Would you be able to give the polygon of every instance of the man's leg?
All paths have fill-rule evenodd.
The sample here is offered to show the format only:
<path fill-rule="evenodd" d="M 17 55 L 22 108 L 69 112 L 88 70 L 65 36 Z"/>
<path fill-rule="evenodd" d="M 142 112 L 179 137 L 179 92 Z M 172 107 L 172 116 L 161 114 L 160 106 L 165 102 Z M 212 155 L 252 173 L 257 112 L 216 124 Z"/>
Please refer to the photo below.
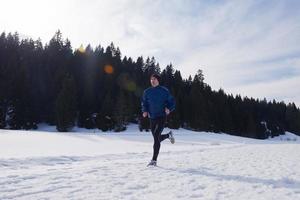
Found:
<path fill-rule="evenodd" d="M 156 119 L 151 119 L 151 130 L 153 137 L 154 141 L 153 148 L 153 155 L 152 160 L 156 161 L 157 159 L 158 153 L 160 146 L 159 138 L 157 134 L 158 124 L 158 120 Z"/>
<path fill-rule="evenodd" d="M 159 124 L 160 130 L 159 134 L 160 142 L 161 142 L 166 139 L 169 138 L 169 134 L 163 134 L 165 135 L 160 134 L 162 133 L 165 126 L 166 119 L 165 118 L 161 118 Z"/>
<path fill-rule="evenodd" d="M 160 118 L 152 120 L 151 121 L 151 126 L 152 134 L 154 139 L 153 152 L 153 156 L 152 160 L 155 160 L 156 162 L 159 153 L 160 147 L 160 142 L 169 137 L 169 135 L 161 135 L 162 132 L 164 128 L 165 122 L 165 118 Z"/>

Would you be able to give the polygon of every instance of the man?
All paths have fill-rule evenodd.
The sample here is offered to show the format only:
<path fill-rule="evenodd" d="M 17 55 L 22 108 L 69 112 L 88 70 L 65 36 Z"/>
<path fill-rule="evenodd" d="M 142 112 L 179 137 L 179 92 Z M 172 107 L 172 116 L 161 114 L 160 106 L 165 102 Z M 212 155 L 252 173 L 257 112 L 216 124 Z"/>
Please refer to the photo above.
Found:
<path fill-rule="evenodd" d="M 166 117 L 168 115 L 175 109 L 175 102 L 168 89 L 159 85 L 161 79 L 158 74 L 154 74 L 150 76 L 151 87 L 145 90 L 143 95 L 142 102 L 142 111 L 143 117 L 149 117 L 150 119 L 151 130 L 153 137 L 154 141 L 153 150 L 153 155 L 152 159 L 148 165 L 149 166 L 157 166 L 157 159 L 159 152 L 160 147 L 160 143 L 164 140 L 168 138 L 173 145 L 175 141 L 172 131 L 167 134 L 161 135 L 165 125 Z"/>

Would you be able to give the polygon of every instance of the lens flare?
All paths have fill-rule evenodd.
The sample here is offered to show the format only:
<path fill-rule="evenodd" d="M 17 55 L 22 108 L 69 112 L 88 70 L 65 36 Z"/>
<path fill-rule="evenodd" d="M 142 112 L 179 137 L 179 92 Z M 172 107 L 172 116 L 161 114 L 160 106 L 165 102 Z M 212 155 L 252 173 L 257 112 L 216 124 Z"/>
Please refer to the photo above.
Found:
<path fill-rule="evenodd" d="M 133 92 L 136 90 L 136 86 L 135 82 L 131 81 L 129 81 L 128 83 L 127 81 L 126 88 L 127 90 Z"/>
<path fill-rule="evenodd" d="M 85 53 L 85 50 L 82 44 L 81 44 L 79 48 L 78 49 L 79 52 L 84 53 Z"/>
<path fill-rule="evenodd" d="M 118 77 L 117 82 L 120 88 L 121 88 L 130 92 L 132 92 L 136 91 L 137 87 L 136 83 L 131 79 L 130 74 L 126 73 L 121 73 Z"/>
<path fill-rule="evenodd" d="M 111 66 L 113 65 L 105 65 L 104 68 L 105 73 L 109 74 L 113 74 L 114 70 L 115 69 Z"/>

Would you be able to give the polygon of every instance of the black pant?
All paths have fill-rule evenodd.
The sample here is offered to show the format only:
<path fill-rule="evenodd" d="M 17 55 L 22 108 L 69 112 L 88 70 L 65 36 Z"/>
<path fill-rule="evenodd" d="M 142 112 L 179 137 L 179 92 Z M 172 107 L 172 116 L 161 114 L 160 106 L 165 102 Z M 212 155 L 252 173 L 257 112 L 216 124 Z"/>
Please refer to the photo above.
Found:
<path fill-rule="evenodd" d="M 169 136 L 168 134 L 162 135 L 161 134 L 164 128 L 166 119 L 165 117 L 160 117 L 158 118 L 152 119 L 150 120 L 151 124 L 151 130 L 153 137 L 154 141 L 153 150 L 153 155 L 152 160 L 155 160 L 156 162 L 159 153 L 160 147 L 160 142 L 166 139 L 167 138 L 169 138 Z"/>

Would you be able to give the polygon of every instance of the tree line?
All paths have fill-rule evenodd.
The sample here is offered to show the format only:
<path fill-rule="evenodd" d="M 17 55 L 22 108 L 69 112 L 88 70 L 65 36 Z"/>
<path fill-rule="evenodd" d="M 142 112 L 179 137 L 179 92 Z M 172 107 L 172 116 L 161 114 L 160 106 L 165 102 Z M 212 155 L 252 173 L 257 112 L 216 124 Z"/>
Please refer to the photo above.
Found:
<path fill-rule="evenodd" d="M 129 123 L 139 123 L 140 131 L 149 129 L 149 120 L 141 118 L 141 98 L 144 89 L 150 86 L 149 78 L 152 73 L 160 73 L 162 80 L 162 84 L 170 90 L 176 100 L 176 110 L 168 117 L 167 126 L 174 129 L 183 128 L 196 131 L 226 132 L 233 135 L 264 139 L 270 136 L 276 136 L 288 131 L 300 135 L 300 109 L 293 103 L 288 103 L 255 99 L 238 95 L 227 94 L 221 89 L 214 91 L 209 85 L 204 82 L 204 76 L 201 69 L 193 76 L 183 79 L 180 72 L 174 69 L 173 65 L 169 64 L 162 70 L 155 58 L 145 58 L 141 56 L 134 60 L 130 57 L 122 56 L 120 49 L 112 43 L 105 48 L 99 45 L 93 49 L 90 45 L 73 50 L 69 40 L 62 38 L 61 32 L 57 31 L 49 42 L 43 46 L 41 40 L 25 39 L 20 39 L 18 33 L 7 33 L 3 32 L 0 36 L 0 128 L 15 129 L 38 129 L 38 124 L 43 122 L 52 125 L 56 125 L 58 131 L 69 131 L 75 126 L 100 129 L 104 131 L 112 130 L 117 131 L 124 131 Z"/>

